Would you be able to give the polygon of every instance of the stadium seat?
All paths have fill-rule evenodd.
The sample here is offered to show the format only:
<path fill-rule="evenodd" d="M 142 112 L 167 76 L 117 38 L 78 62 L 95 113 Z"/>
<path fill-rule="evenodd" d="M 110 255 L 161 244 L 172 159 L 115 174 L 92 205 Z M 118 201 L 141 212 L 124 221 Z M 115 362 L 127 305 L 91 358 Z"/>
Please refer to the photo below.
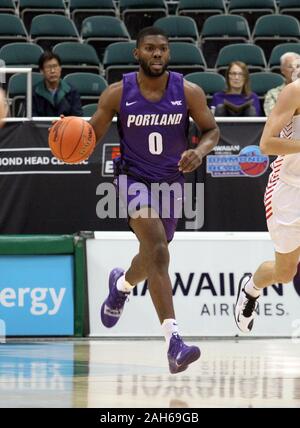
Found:
<path fill-rule="evenodd" d="M 8 88 L 8 97 L 11 103 L 11 115 L 14 117 L 24 117 L 26 112 L 26 105 L 25 107 L 27 88 L 27 76 L 23 73 L 17 74 L 12 75 L 9 81 Z M 32 74 L 32 88 L 37 84 L 43 80 L 43 75 L 34 71 Z"/>
<path fill-rule="evenodd" d="M 170 41 L 192 42 L 193 43 L 197 42 L 199 36 L 198 32 L 197 27 L 194 20 L 190 17 L 178 16 L 171 16 L 167 17 L 161 18 L 155 21 L 154 26 L 158 27 L 166 32 Z"/>
<path fill-rule="evenodd" d="M 251 44 L 232 44 L 234 45 L 229 45 L 222 48 L 218 55 L 215 67 L 218 71 L 224 74 L 229 64 L 234 61 L 241 61 L 247 64 L 249 71 L 259 71 L 257 70 L 265 71 L 266 67 L 266 61 L 265 56 L 263 50 L 259 47 L 255 45 Z"/>
<path fill-rule="evenodd" d="M 0 0 L 0 13 L 9 13 L 14 14 L 16 13 L 16 9 L 15 4 L 13 0 Z"/>
<path fill-rule="evenodd" d="M 93 103 L 91 104 L 87 104 L 83 106 L 83 116 L 86 117 L 91 117 L 96 112 L 98 105 L 97 103 Z"/>
<path fill-rule="evenodd" d="M 217 73 L 213 72 L 198 72 L 194 73 L 186 74 L 185 79 L 194 83 L 202 88 L 206 95 L 208 99 L 211 99 L 213 94 L 216 92 L 223 91 L 226 85 L 225 78 L 221 75 Z"/>
<path fill-rule="evenodd" d="M 43 49 L 39 46 L 35 44 L 31 43 L 13 43 L 2 46 L 0 50 L 0 59 L 4 61 L 7 66 L 14 67 L 24 67 L 30 66 L 38 71 L 38 64 L 40 56 L 43 54 Z"/>
<path fill-rule="evenodd" d="M 135 39 L 137 34 L 142 28 L 153 25 L 156 20 L 162 17 L 167 16 L 168 12 L 167 6 L 165 0 L 120 0 L 119 5 L 120 9 L 121 17 L 125 24 L 130 34 L 131 38 Z"/>
<path fill-rule="evenodd" d="M 300 20 L 300 4 L 299 0 L 278 0 L 278 5 L 279 13 L 282 14 L 287 14 L 292 16 L 299 20 Z"/>
<path fill-rule="evenodd" d="M 251 87 L 252 91 L 256 93 L 259 97 L 260 99 L 264 99 L 265 96 L 267 92 L 268 91 L 273 88 L 282 85 L 284 82 L 284 77 L 276 73 L 268 72 L 256 72 L 250 74 L 250 79 Z"/>
<path fill-rule="evenodd" d="M 28 36 L 26 30 L 23 23 L 20 18 L 14 15 L 6 13 L 2 13 L 0 16 L 0 47 L 8 43 L 21 42 L 27 42 Z"/>
<path fill-rule="evenodd" d="M 37 15 L 54 13 L 55 14 L 60 14 L 65 15 L 65 5 L 63 0 L 19 0 L 19 9 L 20 15 L 24 23 L 27 30 L 29 31 L 32 19 Z"/>
<path fill-rule="evenodd" d="M 207 18 L 213 15 L 224 14 L 226 10 L 225 7 L 224 0 L 179 0 L 177 11 L 178 15 L 190 17 L 194 19 L 197 25 L 199 33 L 201 33 L 203 25 Z"/>
<path fill-rule="evenodd" d="M 84 72 L 91 72 L 99 74 L 100 73 L 99 60 L 96 52 L 93 46 L 86 44 L 70 42 L 63 42 L 54 46 L 53 51 L 56 54 L 60 57 L 62 63 L 62 67 L 63 75 L 67 73 L 71 73 L 75 72 L 80 71 L 84 68 Z"/>
<path fill-rule="evenodd" d="M 300 56 L 300 43 L 283 43 L 274 47 L 271 53 L 271 54 L 268 65 L 271 71 L 276 72 L 280 72 L 280 58 L 284 53 L 289 52 L 294 52 L 299 54 Z"/>
<path fill-rule="evenodd" d="M 206 63 L 202 53 L 200 49 L 193 44 L 189 43 L 179 42 L 170 43 L 170 51 L 171 57 L 169 67 L 172 70 L 176 71 L 185 75 L 186 74 L 198 71 L 204 71 L 206 68 Z"/>
<path fill-rule="evenodd" d="M 39 71 L 38 63 L 40 56 L 43 52 L 42 48 L 40 46 L 30 43 L 20 43 L 11 43 L 3 46 L 0 50 L 0 60 L 5 62 L 5 65 L 9 67 L 31 67 L 34 71 Z M 6 90 L 10 79 L 12 74 L 6 73 L 5 80 L 3 83 L 3 88 Z"/>
<path fill-rule="evenodd" d="M 201 45 L 204 56 L 207 62 L 208 68 L 214 67 L 217 56 L 221 48 L 229 44 L 238 43 L 245 43 L 249 41 L 250 37 L 250 32 L 248 24 L 245 18 L 235 15 L 217 15 L 207 18 L 203 26 L 201 37 Z"/>
<path fill-rule="evenodd" d="M 101 62 L 105 49 L 108 45 L 114 42 L 129 41 L 129 35 L 127 30 L 123 22 L 119 19 L 115 17 L 107 16 L 96 16 L 87 18 L 83 21 L 81 34 L 84 42 L 90 44 L 94 47 Z"/>
<path fill-rule="evenodd" d="M 291 16 L 285 15 L 267 15 L 258 19 L 255 25 L 253 32 L 253 42 L 257 45 L 263 48 L 267 60 L 269 59 L 272 49 L 281 42 L 295 42 L 299 41 L 300 37 L 300 27 L 299 23 L 297 19 Z"/>
<path fill-rule="evenodd" d="M 228 12 L 232 14 L 237 14 L 246 18 L 249 25 L 251 31 L 253 30 L 256 20 L 263 15 L 276 13 L 276 4 L 275 0 L 230 0 L 228 6 Z"/>
<path fill-rule="evenodd" d="M 41 46 L 46 50 L 50 50 L 56 44 L 60 42 L 67 41 L 79 41 L 79 36 L 76 28 L 73 22 L 68 18 L 64 16 L 52 14 L 45 14 L 38 16 L 34 17 L 31 24 L 31 29 L 30 33 L 33 41 Z"/>
<path fill-rule="evenodd" d="M 118 81 L 122 79 L 122 74 L 125 73 L 139 69 L 138 68 L 138 63 L 133 54 L 133 50 L 137 44 L 134 42 L 118 42 L 110 45 L 106 48 L 103 59 L 103 63 L 105 71 L 106 80 L 107 80 L 109 84 Z"/>
<path fill-rule="evenodd" d="M 65 76 L 63 80 L 68 83 L 74 86 L 78 91 L 80 95 L 81 99 L 83 105 L 90 103 L 91 101 L 96 102 L 98 101 L 100 95 L 106 88 L 108 86 L 106 80 L 101 76 L 91 73 L 80 72 L 76 73 L 72 73 Z"/>
<path fill-rule="evenodd" d="M 70 0 L 69 6 L 72 19 L 77 27 L 78 31 L 80 31 L 83 20 L 89 17 L 97 15 L 106 16 L 116 16 L 117 10 L 113 0 Z"/>

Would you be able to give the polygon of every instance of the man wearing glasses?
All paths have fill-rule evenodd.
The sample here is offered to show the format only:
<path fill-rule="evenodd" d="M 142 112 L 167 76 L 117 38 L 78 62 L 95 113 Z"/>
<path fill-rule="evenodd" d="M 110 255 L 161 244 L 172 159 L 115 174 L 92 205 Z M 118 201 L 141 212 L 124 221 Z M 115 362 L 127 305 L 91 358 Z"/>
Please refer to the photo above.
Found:
<path fill-rule="evenodd" d="M 44 78 L 44 79 L 33 88 L 33 116 L 48 117 L 50 116 L 55 117 L 62 115 L 67 116 L 82 116 L 83 114 L 79 92 L 72 86 L 61 79 L 61 61 L 58 55 L 48 51 L 46 51 L 41 56 L 39 60 L 39 68 Z"/>

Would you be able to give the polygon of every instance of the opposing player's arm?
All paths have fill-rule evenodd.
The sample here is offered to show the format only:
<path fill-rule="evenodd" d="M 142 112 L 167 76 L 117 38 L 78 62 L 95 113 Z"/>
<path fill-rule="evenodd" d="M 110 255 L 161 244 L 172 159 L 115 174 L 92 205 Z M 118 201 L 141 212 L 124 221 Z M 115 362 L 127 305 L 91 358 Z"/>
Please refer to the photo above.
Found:
<path fill-rule="evenodd" d="M 113 119 L 114 115 L 118 113 L 122 94 L 122 82 L 117 82 L 117 83 L 110 85 L 101 95 L 99 99 L 98 106 L 97 110 L 90 120 L 89 122 L 92 126 L 95 132 L 98 144 L 107 131 Z"/>
<path fill-rule="evenodd" d="M 195 149 L 188 150 L 183 153 L 179 162 L 179 169 L 183 172 L 190 172 L 197 168 L 202 162 L 203 157 L 209 153 L 218 142 L 219 138 L 219 129 L 212 114 L 207 105 L 205 94 L 201 88 L 190 82 L 184 81 L 184 88 L 187 105 L 190 115 L 201 130 L 202 132 L 201 141 Z"/>
<path fill-rule="evenodd" d="M 296 153 L 300 153 L 300 140 L 281 138 L 279 136 L 280 132 L 290 121 L 300 108 L 300 83 L 298 78 L 298 80 L 286 86 L 280 94 L 277 101 L 268 118 L 264 128 L 260 142 L 260 146 L 262 153 L 270 155 L 280 155 Z"/>

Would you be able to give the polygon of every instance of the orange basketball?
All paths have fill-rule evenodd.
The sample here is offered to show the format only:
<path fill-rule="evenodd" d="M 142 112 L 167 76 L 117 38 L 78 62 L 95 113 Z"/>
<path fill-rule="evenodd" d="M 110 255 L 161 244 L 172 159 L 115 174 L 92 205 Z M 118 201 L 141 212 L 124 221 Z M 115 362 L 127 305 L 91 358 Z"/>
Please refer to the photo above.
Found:
<path fill-rule="evenodd" d="M 96 141 L 96 137 L 93 129 L 91 125 L 80 117 L 70 116 L 57 121 L 50 129 L 48 140 L 50 149 L 55 157 L 67 163 L 73 164 L 87 159 L 92 153 L 95 147 Z"/>

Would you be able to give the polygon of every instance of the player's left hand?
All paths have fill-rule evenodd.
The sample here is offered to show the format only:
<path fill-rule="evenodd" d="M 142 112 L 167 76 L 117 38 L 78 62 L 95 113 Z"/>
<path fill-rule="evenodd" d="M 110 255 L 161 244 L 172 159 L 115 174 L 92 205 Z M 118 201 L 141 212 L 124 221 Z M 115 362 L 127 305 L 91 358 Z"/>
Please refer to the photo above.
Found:
<path fill-rule="evenodd" d="M 192 172 L 193 171 L 201 165 L 202 161 L 202 156 L 199 152 L 194 149 L 191 149 L 184 151 L 181 156 L 181 158 L 178 163 L 179 168 L 179 172 L 180 171 L 184 173 Z"/>

